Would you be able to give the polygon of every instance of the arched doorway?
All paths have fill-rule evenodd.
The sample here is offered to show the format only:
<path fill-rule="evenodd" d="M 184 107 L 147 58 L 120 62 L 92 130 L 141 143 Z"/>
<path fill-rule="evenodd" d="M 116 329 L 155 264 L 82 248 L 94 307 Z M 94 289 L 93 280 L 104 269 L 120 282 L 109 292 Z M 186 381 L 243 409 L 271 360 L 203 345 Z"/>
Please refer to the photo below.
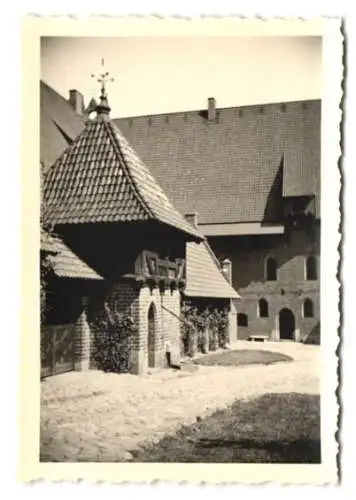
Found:
<path fill-rule="evenodd" d="M 156 309 L 154 303 L 151 303 L 148 312 L 148 367 L 155 367 L 155 354 L 156 332 Z"/>
<path fill-rule="evenodd" d="M 288 308 L 283 308 L 279 313 L 279 324 L 280 340 L 295 340 L 295 318 L 293 312 Z"/>

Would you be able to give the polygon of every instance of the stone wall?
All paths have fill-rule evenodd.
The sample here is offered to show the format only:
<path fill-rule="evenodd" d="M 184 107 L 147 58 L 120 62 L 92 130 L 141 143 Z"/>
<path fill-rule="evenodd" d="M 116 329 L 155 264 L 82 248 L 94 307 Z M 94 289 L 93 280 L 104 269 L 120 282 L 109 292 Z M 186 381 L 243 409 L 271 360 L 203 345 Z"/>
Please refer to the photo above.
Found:
<path fill-rule="evenodd" d="M 295 317 L 295 334 L 294 339 L 298 341 L 308 337 L 318 325 L 320 321 L 319 288 L 320 284 L 318 271 L 318 280 L 307 280 L 305 273 L 306 258 L 311 255 L 315 256 L 319 263 L 320 247 L 320 231 L 319 226 L 315 225 L 312 231 L 305 229 L 291 229 L 287 235 L 265 236 L 248 236 L 211 238 L 209 242 L 219 259 L 229 258 L 232 262 L 232 284 L 242 297 L 237 303 L 237 314 L 242 313 L 247 315 L 248 326 L 238 326 L 237 338 L 243 339 L 255 334 L 267 335 L 271 340 L 279 340 L 280 336 L 279 327 L 279 312 L 286 307 L 292 311 Z M 270 256 L 277 260 L 277 281 L 266 281 L 265 268 L 266 258 Z M 313 301 L 314 309 L 314 316 L 310 318 L 303 317 L 303 301 L 308 298 Z M 258 301 L 263 298 L 268 302 L 268 317 L 259 317 Z"/>

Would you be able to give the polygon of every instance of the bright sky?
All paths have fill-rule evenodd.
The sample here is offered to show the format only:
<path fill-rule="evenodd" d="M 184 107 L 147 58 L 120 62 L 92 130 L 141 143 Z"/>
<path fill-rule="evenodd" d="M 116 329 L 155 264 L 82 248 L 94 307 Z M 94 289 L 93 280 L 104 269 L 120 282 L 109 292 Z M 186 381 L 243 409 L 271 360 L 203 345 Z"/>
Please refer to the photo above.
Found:
<path fill-rule="evenodd" d="M 48 37 L 41 40 L 41 78 L 63 96 L 68 97 L 69 89 L 75 88 L 84 94 L 86 105 L 92 96 L 99 97 L 99 85 L 90 75 L 101 71 L 101 58 L 105 59 L 105 70 L 109 71 L 115 81 L 107 86 L 112 117 L 121 117 L 200 109 L 207 107 L 207 97 L 216 97 L 218 107 L 226 107 L 253 104 L 321 98 L 322 41 L 319 37 L 298 37 L 176 37 L 134 37 L 122 38 Z"/>

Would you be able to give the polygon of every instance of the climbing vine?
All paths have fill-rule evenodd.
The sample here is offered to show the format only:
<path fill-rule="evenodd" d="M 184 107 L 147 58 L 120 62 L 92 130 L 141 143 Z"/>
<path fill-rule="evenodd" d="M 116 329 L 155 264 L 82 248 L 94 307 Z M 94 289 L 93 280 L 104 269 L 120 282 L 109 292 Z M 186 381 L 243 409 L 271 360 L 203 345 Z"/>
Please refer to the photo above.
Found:
<path fill-rule="evenodd" d="M 95 364 L 97 368 L 106 372 L 123 373 L 130 372 L 132 367 L 132 361 L 131 354 L 134 347 L 134 339 L 137 332 L 137 328 L 131 316 L 112 311 L 106 302 L 100 314 L 90 321 L 93 334 L 93 350 L 92 352 Z"/>

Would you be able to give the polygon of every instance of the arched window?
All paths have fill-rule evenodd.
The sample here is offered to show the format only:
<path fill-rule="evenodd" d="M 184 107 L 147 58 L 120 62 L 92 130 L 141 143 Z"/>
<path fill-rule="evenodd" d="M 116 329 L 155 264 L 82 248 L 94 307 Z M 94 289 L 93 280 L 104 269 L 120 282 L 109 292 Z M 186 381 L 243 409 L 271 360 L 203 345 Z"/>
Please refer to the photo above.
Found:
<path fill-rule="evenodd" d="M 308 256 L 306 259 L 306 279 L 309 280 L 316 280 L 318 275 L 317 268 L 317 259 L 313 256 Z"/>
<path fill-rule="evenodd" d="M 248 325 L 248 317 L 247 315 L 243 313 L 239 313 L 237 316 L 237 318 L 238 326 L 245 327 L 249 326 Z"/>
<path fill-rule="evenodd" d="M 303 315 L 305 318 L 309 318 L 314 317 L 314 305 L 312 300 L 308 298 L 304 300 L 303 307 Z"/>
<path fill-rule="evenodd" d="M 269 306 L 267 300 L 262 298 L 262 299 L 259 300 L 258 305 L 258 313 L 259 317 L 264 318 L 269 316 Z"/>
<path fill-rule="evenodd" d="M 265 276 L 267 281 L 276 281 L 277 279 L 277 260 L 271 257 L 266 258 L 265 269 Z"/>

